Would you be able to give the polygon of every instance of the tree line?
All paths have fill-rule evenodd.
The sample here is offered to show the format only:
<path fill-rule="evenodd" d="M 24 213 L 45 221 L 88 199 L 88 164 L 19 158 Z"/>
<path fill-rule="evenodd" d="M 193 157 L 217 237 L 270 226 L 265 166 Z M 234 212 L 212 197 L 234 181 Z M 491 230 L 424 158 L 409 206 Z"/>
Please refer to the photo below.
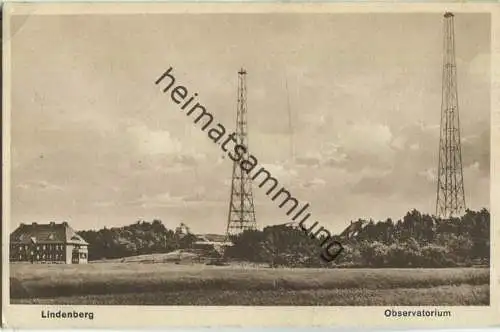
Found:
<path fill-rule="evenodd" d="M 122 227 L 105 228 L 98 230 L 90 230 L 77 232 L 89 243 L 88 250 L 88 260 L 112 259 L 146 254 L 159 253 L 167 253 L 182 248 L 188 248 L 197 238 L 192 234 L 185 234 L 177 230 L 167 229 L 160 219 L 156 219 L 151 222 L 140 220 L 133 224 Z"/>
<path fill-rule="evenodd" d="M 350 238 L 331 237 L 341 243 L 344 249 L 334 262 L 327 263 L 320 259 L 322 238 L 309 238 L 303 230 L 283 225 L 268 226 L 261 230 L 246 231 L 239 235 L 232 237 L 233 246 L 227 248 L 224 254 L 224 259 L 246 261 L 268 264 L 272 266 L 307 267 L 449 267 L 456 266 L 489 265 L 490 249 L 490 213 L 486 208 L 479 211 L 467 210 L 463 216 L 444 220 L 413 210 L 409 212 L 400 220 L 395 221 L 388 219 L 384 221 L 357 220 L 365 225 L 359 233 Z M 128 226 L 78 232 L 89 244 L 89 260 L 110 259 L 145 254 L 170 252 L 179 249 L 189 249 L 197 239 L 195 235 L 167 228 L 159 219 L 149 222 L 141 220 Z"/>
<path fill-rule="evenodd" d="M 490 249 L 490 214 L 487 209 L 476 211 L 467 210 L 463 217 L 444 220 L 413 210 L 407 213 L 402 219 L 395 222 L 390 219 L 383 221 L 357 220 L 365 225 L 357 235 L 351 238 L 332 237 L 341 242 L 344 249 L 334 262 L 326 263 L 320 257 L 320 250 L 318 243 L 322 240 L 307 237 L 302 229 L 294 229 L 284 225 L 267 227 L 260 231 L 247 231 L 232 239 L 235 245 L 228 249 L 229 256 L 240 259 L 271 264 L 275 266 L 344 267 L 444 267 L 482 265 L 489 265 Z"/>

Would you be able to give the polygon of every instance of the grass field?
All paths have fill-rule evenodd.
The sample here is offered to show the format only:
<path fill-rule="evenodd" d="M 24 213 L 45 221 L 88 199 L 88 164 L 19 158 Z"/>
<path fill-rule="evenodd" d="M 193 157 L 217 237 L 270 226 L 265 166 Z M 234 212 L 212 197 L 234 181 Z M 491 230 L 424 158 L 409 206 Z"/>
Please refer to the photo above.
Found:
<path fill-rule="evenodd" d="M 433 269 L 281 269 L 223 266 L 125 263 L 102 263 L 83 265 L 51 265 L 11 264 L 11 303 L 61 304 L 160 305 L 489 305 L 489 269 L 475 268 Z"/>

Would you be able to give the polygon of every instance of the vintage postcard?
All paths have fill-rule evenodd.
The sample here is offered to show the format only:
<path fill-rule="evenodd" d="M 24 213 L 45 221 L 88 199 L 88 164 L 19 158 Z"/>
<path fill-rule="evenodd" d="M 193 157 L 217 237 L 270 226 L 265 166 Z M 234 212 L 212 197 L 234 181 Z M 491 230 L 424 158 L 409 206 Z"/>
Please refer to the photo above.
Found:
<path fill-rule="evenodd" d="M 499 104 L 500 46 L 500 9 L 492 4 L 221 4 L 53 4 L 7 3 L 3 9 L 3 243 L 3 326 L 14 328 L 47 328 L 64 327 L 135 328 L 197 326 L 481 327 L 499 324 L 499 224 L 493 220 L 499 212 L 500 124 Z"/>

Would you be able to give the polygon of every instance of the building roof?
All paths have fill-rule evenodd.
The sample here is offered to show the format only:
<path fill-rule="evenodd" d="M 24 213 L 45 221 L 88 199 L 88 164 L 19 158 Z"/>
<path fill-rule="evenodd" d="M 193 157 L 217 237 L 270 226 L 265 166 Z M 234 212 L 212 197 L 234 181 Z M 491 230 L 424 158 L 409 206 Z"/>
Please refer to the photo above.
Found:
<path fill-rule="evenodd" d="M 213 241 L 197 241 L 193 243 L 197 245 L 206 245 L 223 246 L 232 246 L 235 245 L 231 242 L 227 241 L 223 242 Z"/>
<path fill-rule="evenodd" d="M 299 229 L 301 228 L 299 222 L 291 221 L 293 222 L 288 222 L 280 224 L 276 224 L 268 226 L 265 228 L 270 227 L 268 228 L 280 227 L 284 227 L 282 226 L 288 227 L 294 229 Z"/>
<path fill-rule="evenodd" d="M 10 243 L 24 243 L 28 244 L 34 241 L 37 243 L 57 243 L 74 244 L 87 245 L 89 244 L 69 226 L 67 222 L 58 223 L 52 222 L 48 224 L 40 224 L 36 223 L 28 224 L 21 224 L 10 236 Z"/>
<path fill-rule="evenodd" d="M 196 234 L 196 236 L 200 241 L 219 242 L 224 242 L 226 241 L 226 237 L 225 235 L 213 234 Z"/>

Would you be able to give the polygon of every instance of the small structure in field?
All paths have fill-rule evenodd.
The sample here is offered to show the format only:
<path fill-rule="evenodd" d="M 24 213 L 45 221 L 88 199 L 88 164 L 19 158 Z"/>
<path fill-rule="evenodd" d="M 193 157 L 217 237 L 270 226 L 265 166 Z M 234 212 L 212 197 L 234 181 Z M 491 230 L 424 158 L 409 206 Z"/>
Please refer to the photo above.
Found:
<path fill-rule="evenodd" d="M 216 234 L 200 234 L 196 235 L 197 239 L 193 244 L 193 248 L 208 251 L 215 251 L 222 255 L 224 252 L 225 248 L 233 245 L 233 242 L 226 241 L 225 236 Z"/>

